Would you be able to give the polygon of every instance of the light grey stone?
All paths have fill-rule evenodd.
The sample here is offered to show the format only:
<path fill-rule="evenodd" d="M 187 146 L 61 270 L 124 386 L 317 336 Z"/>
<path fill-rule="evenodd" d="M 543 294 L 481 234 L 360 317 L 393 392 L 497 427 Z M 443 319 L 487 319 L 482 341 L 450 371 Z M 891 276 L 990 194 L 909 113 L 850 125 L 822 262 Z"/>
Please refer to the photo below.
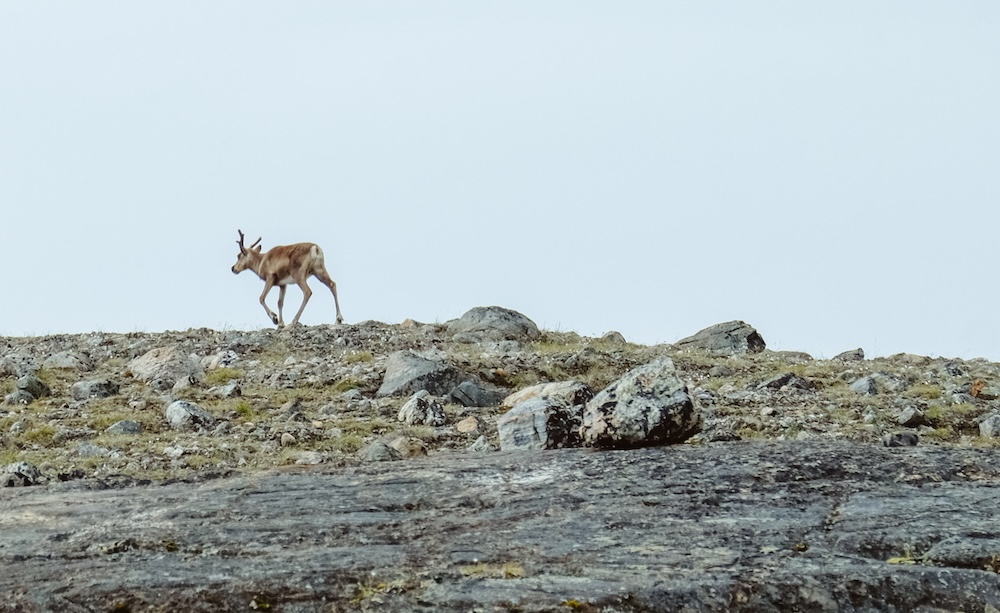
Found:
<path fill-rule="evenodd" d="M 105 432 L 109 434 L 132 435 L 137 435 L 142 433 L 142 426 L 139 422 L 132 420 L 121 420 L 106 428 Z"/>
<path fill-rule="evenodd" d="M 850 384 L 850 390 L 858 394 L 865 395 L 875 395 L 879 393 L 878 385 L 873 377 L 863 377 Z"/>
<path fill-rule="evenodd" d="M 167 408 L 165 414 L 168 421 L 172 428 L 179 430 L 191 430 L 208 429 L 215 426 L 218 420 L 215 416 L 194 403 L 182 400 L 178 400 L 171 403 Z"/>
<path fill-rule="evenodd" d="M 48 385 L 43 382 L 34 374 L 27 374 L 16 379 L 16 388 L 29 394 L 36 399 L 51 395 L 51 390 Z"/>
<path fill-rule="evenodd" d="M 992 413 L 982 420 L 979 424 L 980 435 L 987 438 L 1000 438 L 1000 413 Z"/>
<path fill-rule="evenodd" d="M 689 394 L 685 383 L 678 377 L 673 362 L 668 358 L 662 358 L 632 370 L 600 392 L 586 404 L 581 431 L 585 446 L 607 448 L 627 448 L 669 444 L 683 442 L 701 430 L 702 417 Z"/>
<path fill-rule="evenodd" d="M 682 339 L 675 344 L 679 349 L 694 348 L 703 349 L 715 353 L 737 355 L 762 352 L 766 347 L 765 341 L 756 329 L 742 321 L 737 320 L 714 325 L 704 329 L 689 337 Z"/>
<path fill-rule="evenodd" d="M 411 351 L 399 351 L 390 355 L 386 363 L 386 372 L 382 384 L 376 394 L 377 397 L 408 395 L 421 390 L 425 390 L 437 396 L 445 396 L 460 382 L 468 377 L 462 372 L 442 361 L 430 360 L 417 355 Z"/>
<path fill-rule="evenodd" d="M 497 306 L 475 307 L 467 312 L 460 318 L 448 323 L 447 332 L 457 342 L 470 343 L 511 340 L 518 341 L 530 341 L 540 338 L 541 334 L 536 324 L 526 316 L 516 311 Z"/>
<path fill-rule="evenodd" d="M 581 446 L 580 427 L 582 423 L 582 405 L 570 406 L 559 400 L 548 397 L 537 397 L 518 404 L 498 419 L 497 425 L 501 450 L 552 449 Z"/>
<path fill-rule="evenodd" d="M 595 396 L 595 392 L 589 385 L 576 381 L 563 381 L 538 384 L 524 388 L 506 397 L 501 403 L 502 407 L 511 408 L 521 403 L 534 398 L 545 397 L 556 399 L 570 406 L 584 404 Z"/>
<path fill-rule="evenodd" d="M 106 379 L 101 380 L 81 381 L 76 383 L 71 386 L 71 395 L 76 400 L 85 400 L 93 398 L 106 398 L 118 394 L 119 388 L 118 384 Z"/>

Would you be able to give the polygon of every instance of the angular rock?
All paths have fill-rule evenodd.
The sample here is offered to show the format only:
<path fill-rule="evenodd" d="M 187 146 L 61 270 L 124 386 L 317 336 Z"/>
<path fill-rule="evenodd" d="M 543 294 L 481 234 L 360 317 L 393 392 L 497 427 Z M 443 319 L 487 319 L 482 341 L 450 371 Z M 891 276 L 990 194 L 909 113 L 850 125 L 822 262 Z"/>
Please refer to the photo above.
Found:
<path fill-rule="evenodd" d="M 857 349 L 846 351 L 836 355 L 832 359 L 837 361 L 848 362 L 863 361 L 865 358 L 865 353 L 862 348 L 857 348 Z"/>
<path fill-rule="evenodd" d="M 142 433 L 142 426 L 139 422 L 132 420 L 119 420 L 104 430 L 109 434 L 132 435 L 137 435 Z"/>
<path fill-rule="evenodd" d="M 467 450 L 471 452 L 482 453 L 495 451 L 494 447 L 489 442 L 485 435 L 480 435 L 475 442 L 470 445 Z"/>
<path fill-rule="evenodd" d="M 424 389 L 414 394 L 400 409 L 397 415 L 398 420 L 408 425 L 415 425 L 442 426 L 446 421 L 444 410 L 440 403 L 436 400 Z"/>
<path fill-rule="evenodd" d="M 390 355 L 386 363 L 386 372 L 382 384 L 376 394 L 377 397 L 396 396 L 412 394 L 423 389 L 436 396 L 445 396 L 460 382 L 467 377 L 464 373 L 442 361 L 431 360 L 417 355 L 411 351 L 399 351 Z"/>
<path fill-rule="evenodd" d="M 737 320 L 713 325 L 675 343 L 678 348 L 697 348 L 716 353 L 735 355 L 762 352 L 766 347 L 765 342 L 759 333 L 751 326 L 742 321 Z"/>
<path fill-rule="evenodd" d="M 35 397 L 31 394 L 23 390 L 16 390 L 4 397 L 4 405 L 25 405 L 29 404 L 35 400 Z"/>
<path fill-rule="evenodd" d="M 165 415 L 172 428 L 179 430 L 191 430 L 208 429 L 216 425 L 218 420 L 215 416 L 194 403 L 182 400 L 178 400 L 171 403 L 165 411 Z"/>
<path fill-rule="evenodd" d="M 481 428 L 480 420 L 474 416 L 468 416 L 455 424 L 455 430 L 463 434 L 469 434 L 478 433 Z"/>
<path fill-rule="evenodd" d="M 864 377 L 855 381 L 849 386 L 851 391 L 863 395 L 875 395 L 879 393 L 878 385 L 873 377 Z"/>
<path fill-rule="evenodd" d="M 531 319 L 516 311 L 496 306 L 472 308 L 460 318 L 449 322 L 446 332 L 457 342 L 470 343 L 510 340 L 519 341 L 529 341 L 539 339 L 541 334 L 537 326 Z"/>
<path fill-rule="evenodd" d="M 55 354 L 47 358 L 42 364 L 43 368 L 50 369 L 65 369 L 81 371 L 93 370 L 94 366 L 93 361 L 88 356 L 68 351 L 64 351 Z"/>
<path fill-rule="evenodd" d="M 130 361 L 126 367 L 126 372 L 141 381 L 148 383 L 155 389 L 162 391 L 170 390 L 177 382 L 192 377 L 199 381 L 203 373 L 200 360 L 183 352 L 179 347 L 170 346 L 154 349 L 141 356 Z"/>
<path fill-rule="evenodd" d="M 421 439 L 403 434 L 398 433 L 394 433 L 380 439 L 390 447 L 396 450 L 404 459 L 422 456 L 427 456 L 427 451 L 426 446 Z"/>
<path fill-rule="evenodd" d="M 4 487 L 16 487 L 29 486 L 39 484 L 42 480 L 42 476 L 38 468 L 27 462 L 22 461 L 9 464 L 5 467 L 0 484 Z"/>
<path fill-rule="evenodd" d="M 84 400 L 94 398 L 106 398 L 115 395 L 119 393 L 119 384 L 106 379 L 101 380 L 81 381 L 76 383 L 71 386 L 71 394 L 74 400 Z"/>
<path fill-rule="evenodd" d="M 624 345 L 628 343 L 625 338 L 619 331 L 609 331 L 600 337 L 600 341 L 608 344 L 619 345 Z"/>
<path fill-rule="evenodd" d="M 898 424 L 905 427 L 915 428 L 926 423 L 926 419 L 924 413 L 914 406 L 908 406 L 901 412 L 897 419 Z"/>
<path fill-rule="evenodd" d="M 357 456 L 364 462 L 374 462 L 397 461 L 403 459 L 399 451 L 391 447 L 382 441 L 378 440 L 372 443 L 360 451 Z"/>
<path fill-rule="evenodd" d="M 500 404 L 500 403 L 507 394 L 507 391 L 473 380 L 466 380 L 454 388 L 448 395 L 453 401 L 466 407 L 494 407 Z"/>
<path fill-rule="evenodd" d="M 980 436 L 987 438 L 1000 438 L 1000 413 L 994 413 L 989 415 L 979 423 Z"/>
<path fill-rule="evenodd" d="M 35 374 L 27 374 L 16 379 L 16 389 L 29 393 L 36 399 L 51 395 L 51 390 L 48 385 L 43 382 Z"/>
<path fill-rule="evenodd" d="M 575 447 L 581 446 L 580 427 L 582 423 L 582 409 L 581 405 L 571 406 L 559 400 L 547 397 L 539 397 L 522 402 L 500 417 L 497 422 L 501 450 L 552 449 Z"/>
<path fill-rule="evenodd" d="M 757 385 L 757 390 L 768 389 L 772 389 L 779 390 L 783 388 L 790 389 L 796 389 L 806 391 L 811 390 L 815 388 L 815 383 L 791 373 L 783 373 L 765 381 Z"/>
<path fill-rule="evenodd" d="M 596 395 L 585 406 L 581 431 L 585 446 L 618 449 L 670 444 L 683 442 L 701 430 L 702 419 L 689 394 L 685 383 L 678 377 L 673 362 L 668 358 L 661 358 L 631 371 Z"/>
<path fill-rule="evenodd" d="M 501 407 L 510 408 L 528 400 L 541 397 L 547 397 L 557 399 L 570 406 L 584 404 L 595 396 L 595 392 L 590 386 L 578 381 L 563 381 L 561 382 L 543 383 L 524 388 L 506 397 L 501 404 Z"/>

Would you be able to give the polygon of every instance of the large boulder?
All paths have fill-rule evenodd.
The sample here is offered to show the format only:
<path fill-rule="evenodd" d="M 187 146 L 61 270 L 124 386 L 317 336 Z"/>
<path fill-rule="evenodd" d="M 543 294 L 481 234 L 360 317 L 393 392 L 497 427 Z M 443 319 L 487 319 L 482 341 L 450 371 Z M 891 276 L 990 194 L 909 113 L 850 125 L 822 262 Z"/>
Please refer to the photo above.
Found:
<path fill-rule="evenodd" d="M 529 341 L 539 339 L 541 334 L 536 324 L 526 316 L 516 311 L 496 306 L 477 307 L 470 310 L 461 317 L 448 323 L 447 333 L 452 335 L 454 341 L 465 343 L 474 343 L 486 341 L 502 341 L 506 340 L 523 341 Z"/>
<path fill-rule="evenodd" d="M 375 395 L 379 397 L 408 395 L 423 390 L 436 396 L 445 396 L 459 383 L 466 378 L 465 374 L 444 362 L 425 358 L 405 349 L 391 354 L 386 362 L 386 372 L 382 384 Z"/>
<path fill-rule="evenodd" d="M 675 345 L 679 348 L 695 348 L 707 350 L 716 353 L 736 355 L 761 352 L 767 347 L 760 334 L 751 326 L 742 321 L 731 321 L 714 325 L 700 331 L 694 335 L 680 340 Z"/>
<path fill-rule="evenodd" d="M 150 351 L 130 361 L 126 366 L 126 373 L 141 381 L 148 383 L 155 389 L 162 391 L 170 390 L 177 382 L 187 378 L 201 379 L 203 372 L 199 358 L 187 354 L 177 347 L 161 347 Z"/>
<path fill-rule="evenodd" d="M 535 398 L 546 397 L 557 399 L 571 406 L 576 405 L 582 405 L 593 398 L 595 393 L 591 387 L 581 382 L 575 381 L 563 381 L 538 384 L 524 388 L 506 397 L 501 404 L 501 408 L 511 408 L 521 403 Z"/>
<path fill-rule="evenodd" d="M 677 375 L 673 362 L 668 358 L 661 358 L 631 371 L 596 395 L 585 406 L 581 433 L 585 446 L 604 448 L 630 448 L 678 443 L 684 441 L 701 430 L 702 418 L 687 390 L 687 386 Z"/>
<path fill-rule="evenodd" d="M 501 450 L 528 449 L 552 449 L 581 446 L 580 429 L 582 413 L 582 405 L 572 406 L 558 399 L 546 397 L 539 397 L 522 402 L 500 417 L 497 422 Z"/>

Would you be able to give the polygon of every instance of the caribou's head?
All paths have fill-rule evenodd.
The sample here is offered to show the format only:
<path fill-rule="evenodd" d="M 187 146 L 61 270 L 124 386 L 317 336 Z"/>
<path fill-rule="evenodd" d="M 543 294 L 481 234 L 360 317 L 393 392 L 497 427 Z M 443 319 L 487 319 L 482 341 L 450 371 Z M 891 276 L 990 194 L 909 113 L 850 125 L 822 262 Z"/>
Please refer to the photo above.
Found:
<path fill-rule="evenodd" d="M 244 244 L 244 235 L 242 231 L 238 230 L 240 240 L 236 241 L 240 248 L 240 252 L 237 256 L 237 260 L 232 269 L 233 274 L 237 274 L 251 267 L 254 260 L 260 255 L 261 249 L 259 245 L 261 238 L 258 238 L 251 246 L 247 247 Z"/>

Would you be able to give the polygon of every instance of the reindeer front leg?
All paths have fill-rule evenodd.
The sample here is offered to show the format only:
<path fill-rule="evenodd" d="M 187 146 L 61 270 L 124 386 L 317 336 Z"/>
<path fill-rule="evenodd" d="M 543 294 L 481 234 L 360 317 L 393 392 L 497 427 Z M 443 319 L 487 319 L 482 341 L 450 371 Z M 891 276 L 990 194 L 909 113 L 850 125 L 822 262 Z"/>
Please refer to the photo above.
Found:
<path fill-rule="evenodd" d="M 284 327 L 285 325 L 283 318 L 283 306 L 285 295 L 286 289 L 286 285 L 279 286 L 278 311 L 278 323 L 279 327 Z"/>
<path fill-rule="evenodd" d="M 273 281 L 269 280 L 265 280 L 265 287 L 263 292 L 260 297 L 260 302 L 274 325 L 280 325 L 278 316 L 266 305 L 266 298 L 274 285 Z"/>

